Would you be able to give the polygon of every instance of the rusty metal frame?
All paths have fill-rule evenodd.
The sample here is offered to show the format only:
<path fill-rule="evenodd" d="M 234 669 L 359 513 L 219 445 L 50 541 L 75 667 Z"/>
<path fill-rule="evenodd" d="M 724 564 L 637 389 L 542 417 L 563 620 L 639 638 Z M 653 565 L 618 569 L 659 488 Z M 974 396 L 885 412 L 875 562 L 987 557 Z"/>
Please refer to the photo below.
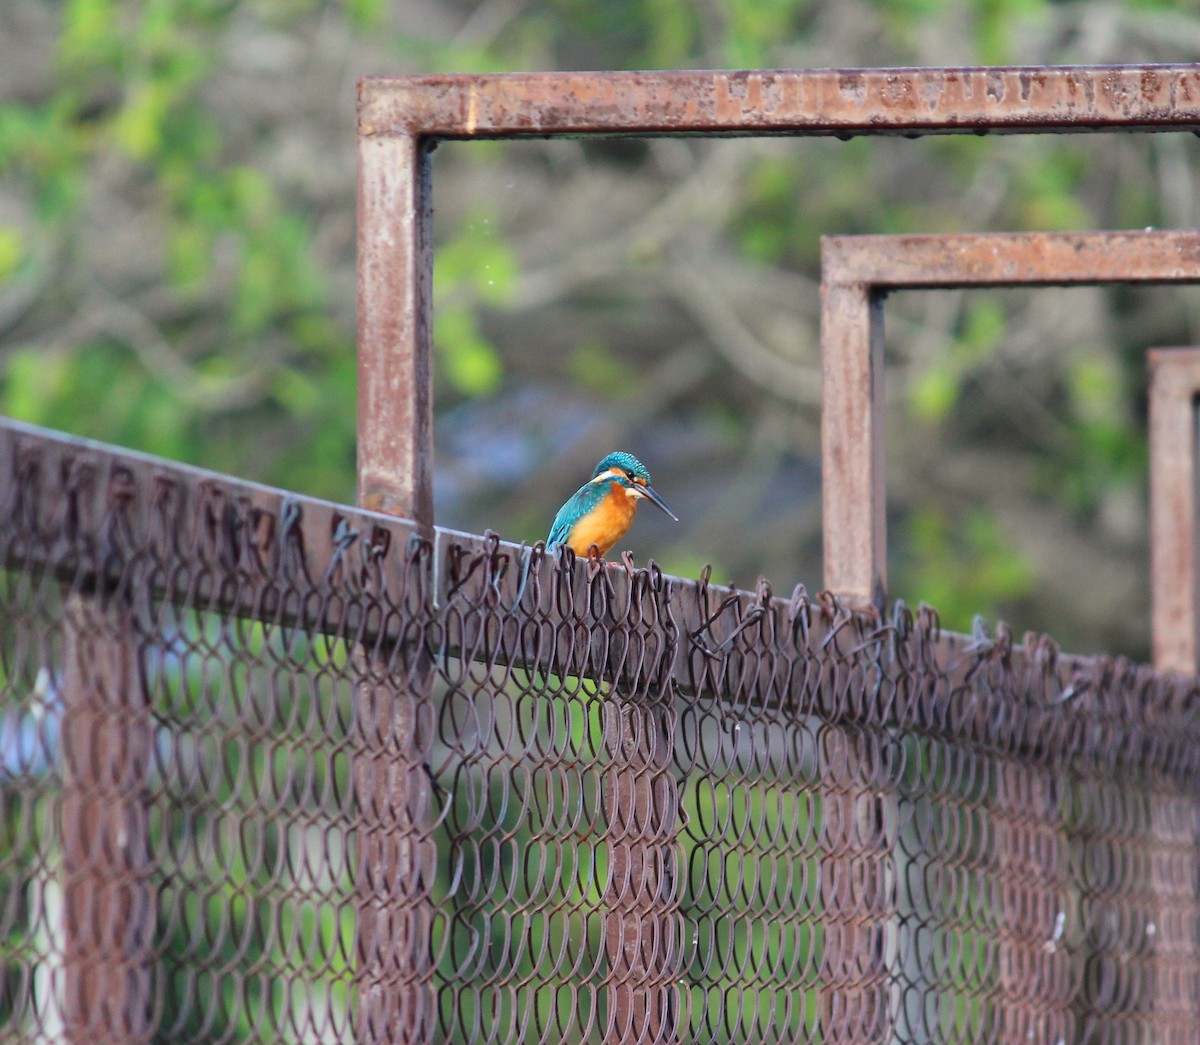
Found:
<path fill-rule="evenodd" d="M 426 533 L 432 529 L 431 198 L 430 152 L 439 140 L 594 135 L 822 135 L 1190 130 L 1200 127 L 1200 65 L 1103 67 L 524 74 L 373 77 L 359 80 L 359 417 L 359 505 L 407 517 Z M 879 425 L 882 284 L 872 290 L 864 280 L 833 284 L 825 305 L 826 356 L 823 424 L 827 587 L 859 605 L 874 601 L 884 582 L 882 447 Z M 662 1041 L 675 1040 L 671 1027 L 662 1025 L 661 984 L 672 976 L 670 948 L 658 948 L 655 969 L 640 969 L 638 991 L 612 994 L 614 1009 L 624 1014 L 611 1040 L 630 1043 L 649 1031 Z M 656 770 L 641 752 L 632 752 L 628 773 L 617 765 L 612 776 L 613 843 L 627 847 L 630 866 L 651 866 L 659 857 L 655 832 L 623 825 L 621 811 L 636 806 L 644 778 Z M 429 974 L 422 955 L 407 939 L 372 960 L 388 975 L 393 1004 L 415 1012 L 425 1008 Z M 362 1040 L 416 1040 L 425 1033 L 420 1021 L 387 1031 L 387 1020 L 367 1012 Z M 421 920 L 419 890 L 411 881 L 404 897 L 409 919 Z M 415 809 L 404 817 L 416 839 L 424 830 Z M 610 752 L 623 753 L 626 738 L 615 733 L 607 741 Z M 872 1030 L 863 1024 L 845 1040 L 871 1040 Z M 664 807 L 648 812 L 647 824 L 670 814 Z M 386 795 L 403 810 L 412 795 Z M 833 360 L 839 335 L 850 353 Z M 367 968 L 364 987 L 384 980 Z M 1126 263 L 1118 254 L 1106 272 Z M 413 995 L 396 1001 L 396 987 Z"/>
<path fill-rule="evenodd" d="M 1047 233 L 826 237 L 822 242 L 823 481 L 826 586 L 850 602 L 861 604 L 878 599 L 886 587 L 886 498 L 883 455 L 883 297 L 893 290 L 1139 283 L 1200 284 L 1200 232 L 1147 230 L 1139 232 Z M 1195 584 L 1177 592 L 1186 575 L 1161 563 L 1162 558 L 1192 541 L 1196 516 L 1161 510 L 1151 536 L 1158 566 L 1152 570 L 1155 606 L 1154 625 L 1155 666 L 1180 670 L 1184 660 L 1161 651 L 1182 649 L 1183 633 L 1195 617 Z"/>
<path fill-rule="evenodd" d="M 1200 397 L 1200 348 L 1154 349 L 1148 355 L 1149 383 L 1151 572 L 1153 663 L 1160 670 L 1200 674 L 1200 551 L 1197 544 L 1200 503 L 1198 480 L 1200 473 L 1197 402 Z"/>
<path fill-rule="evenodd" d="M 748 72 L 621 72 L 365 77 L 358 84 L 359 198 L 359 495 L 362 506 L 397 513 L 427 525 L 432 523 L 432 400 L 430 380 L 431 254 L 430 223 L 432 189 L 428 154 L 439 140 L 594 135 L 837 135 L 1185 130 L 1200 127 L 1200 65 L 1135 66 L 812 70 Z"/>

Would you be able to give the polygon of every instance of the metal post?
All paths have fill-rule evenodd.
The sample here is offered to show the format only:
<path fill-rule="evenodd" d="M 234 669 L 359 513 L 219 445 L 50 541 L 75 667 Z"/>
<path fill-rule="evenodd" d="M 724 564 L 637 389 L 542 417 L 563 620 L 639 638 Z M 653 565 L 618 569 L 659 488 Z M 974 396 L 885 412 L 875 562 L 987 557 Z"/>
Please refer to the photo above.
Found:
<path fill-rule="evenodd" d="M 1133 927 L 1133 934 L 1140 934 L 1143 944 L 1139 955 L 1151 981 L 1140 1000 L 1164 1029 L 1176 1030 L 1181 1041 L 1193 1033 L 1194 1017 L 1189 1005 L 1189 972 L 1200 949 L 1194 927 L 1200 917 L 1200 898 L 1197 894 L 1198 874 L 1195 857 L 1195 799 L 1189 788 L 1179 790 L 1164 781 L 1149 792 L 1149 885 L 1156 901 L 1143 925 Z M 1169 1031 L 1162 1037 L 1170 1041 Z"/>
<path fill-rule="evenodd" d="M 423 525 L 432 525 L 433 442 L 430 349 L 432 257 L 430 242 L 431 191 L 429 146 L 416 135 L 377 136 L 364 124 L 359 139 L 358 256 L 358 502 L 361 507 L 407 517 Z"/>
<path fill-rule="evenodd" d="M 1070 960 L 1064 935 L 1069 914 L 1068 880 L 1070 859 L 1057 796 L 1059 785 L 1053 769 L 1033 762 L 1004 757 L 998 765 L 992 813 L 996 843 L 997 950 L 1001 991 L 998 1027 L 1003 1041 L 1072 1041 L 1071 993 L 1062 986 L 1070 979 Z"/>
<path fill-rule="evenodd" d="M 366 1045 L 420 1045 L 431 1040 L 435 1017 L 431 949 L 432 906 L 429 895 L 437 859 L 430 833 L 430 782 L 425 767 L 431 730 L 419 728 L 433 673 L 427 654 L 418 648 L 403 675 L 397 676 L 387 650 L 360 650 L 356 655 L 360 674 L 356 703 L 359 743 L 354 776 L 359 820 L 357 883 L 358 909 L 357 1037 Z M 359 127 L 358 267 L 359 321 L 358 503 L 363 507 L 409 518 L 428 531 L 432 528 L 432 394 L 430 364 L 431 198 L 428 145 L 415 134 L 378 135 L 365 117 Z M 414 569 L 427 569 L 433 556 L 421 557 Z"/>
<path fill-rule="evenodd" d="M 102 595 L 71 593 L 64 602 L 63 734 L 64 786 L 62 817 L 63 925 L 64 944 L 62 993 L 65 1040 L 73 1045 L 126 1045 L 151 1039 L 152 932 L 154 891 L 150 882 L 149 818 L 147 796 L 153 738 L 148 694 L 135 647 L 127 608 L 116 599 L 106 603 Z"/>
<path fill-rule="evenodd" d="M 357 655 L 359 678 L 355 693 L 359 748 L 354 769 L 358 819 L 356 896 L 358 907 L 357 958 L 357 1041 L 374 1045 L 423 1045 L 431 1040 L 435 1014 L 432 984 L 431 932 L 433 911 L 428 894 L 436 872 L 436 854 L 430 832 L 432 794 L 418 738 L 430 732 L 418 728 L 421 688 L 429 679 L 424 665 L 414 681 L 394 678 L 384 658 L 361 649 Z"/>
<path fill-rule="evenodd" d="M 887 820 L 891 794 L 874 789 L 869 782 L 871 746 L 865 728 L 832 726 L 824 730 L 820 742 L 822 793 L 821 847 L 824 854 L 821 887 L 824 933 L 821 1009 L 822 1040 L 847 1045 L 882 1045 L 891 1040 L 894 1019 L 889 1000 L 889 929 L 897 910 L 895 860 Z"/>
<path fill-rule="evenodd" d="M 678 829 L 678 791 L 672 768 L 674 713 L 668 700 L 635 700 L 617 693 L 605 705 L 605 731 L 609 760 L 604 786 L 609 871 L 605 894 L 605 937 L 609 968 L 607 983 L 608 1019 L 605 1040 L 609 1045 L 669 1045 L 677 1040 L 678 1003 L 675 986 L 680 955 L 675 924 L 678 901 L 673 843 Z"/>
<path fill-rule="evenodd" d="M 823 266 L 821 340 L 823 385 L 822 400 L 822 486 L 825 589 L 835 592 L 848 607 L 860 608 L 881 600 L 886 581 L 886 492 L 884 479 L 883 333 L 882 299 L 869 284 L 858 281 L 840 282 L 837 272 Z"/>
<path fill-rule="evenodd" d="M 1200 349 L 1163 349 L 1149 352 L 1149 419 L 1152 636 L 1154 666 L 1159 670 L 1193 674 L 1200 670 L 1200 627 L 1197 536 L 1198 504 L 1198 467 L 1197 398 L 1200 394 Z"/>

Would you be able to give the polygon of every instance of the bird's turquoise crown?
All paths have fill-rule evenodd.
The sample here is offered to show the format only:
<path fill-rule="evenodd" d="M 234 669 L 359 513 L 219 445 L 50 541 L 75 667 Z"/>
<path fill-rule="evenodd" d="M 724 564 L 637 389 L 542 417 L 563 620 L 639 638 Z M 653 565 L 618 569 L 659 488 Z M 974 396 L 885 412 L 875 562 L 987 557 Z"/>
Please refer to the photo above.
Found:
<path fill-rule="evenodd" d="M 630 472 L 647 483 L 651 481 L 650 473 L 642 463 L 631 454 L 624 452 L 614 452 L 609 454 L 598 463 L 592 477 L 594 479 L 610 469 L 618 469 Z"/>

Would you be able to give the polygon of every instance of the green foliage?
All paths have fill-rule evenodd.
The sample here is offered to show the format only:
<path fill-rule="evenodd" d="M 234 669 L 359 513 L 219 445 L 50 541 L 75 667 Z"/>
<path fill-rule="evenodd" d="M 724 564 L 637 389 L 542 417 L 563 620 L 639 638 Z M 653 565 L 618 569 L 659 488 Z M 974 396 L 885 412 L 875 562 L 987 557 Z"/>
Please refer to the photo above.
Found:
<path fill-rule="evenodd" d="M 35 349 L 15 349 L 8 354 L 0 387 L 0 413 L 51 426 L 64 418 L 71 419 L 73 431 L 80 435 L 111 440 L 175 459 L 186 457 L 196 433 L 191 424 L 186 406 L 169 386 L 137 367 L 129 366 L 127 351 L 110 343 L 92 343 L 73 355 L 62 351 L 51 355 Z"/>
<path fill-rule="evenodd" d="M 872 144 L 863 138 L 831 146 L 826 142 L 797 142 L 793 154 L 760 157 L 752 166 L 740 188 L 744 203 L 732 214 L 731 231 L 743 252 L 762 263 L 807 269 L 819 265 L 819 244 L 821 235 L 876 232 L 896 211 L 882 206 L 883 195 L 875 182 L 876 172 L 872 162 Z M 891 228 L 886 231 L 910 231 L 906 229 Z"/>
<path fill-rule="evenodd" d="M 1071 231 L 1094 226 L 1094 219 L 1083 199 L 1083 182 L 1088 170 L 1088 157 L 1078 149 L 1060 147 L 1052 150 L 1041 142 L 1023 149 L 1012 170 L 1018 205 L 1017 220 L 1019 227 L 1050 231 Z"/>
<path fill-rule="evenodd" d="M 1035 23 L 1043 21 L 1048 17 L 1049 7 L 1047 0 L 973 0 L 972 6 L 975 12 L 977 47 L 977 59 L 981 64 L 992 65 L 1020 64 L 1022 57 L 1015 49 L 1014 44 L 1017 29 Z"/>
<path fill-rule="evenodd" d="M 937 508 L 926 507 L 913 512 L 902 525 L 904 551 L 898 564 L 896 592 L 910 602 L 924 601 L 937 609 L 944 627 L 967 633 L 976 614 L 991 618 L 1003 616 L 1012 605 L 1031 594 L 1035 578 L 1031 565 L 1002 533 L 992 514 L 979 507 L 953 516 Z"/>
<path fill-rule="evenodd" d="M 945 421 L 958 402 L 963 382 L 992 352 L 1005 332 L 1005 313 L 993 296 L 983 296 L 972 302 L 966 313 L 962 331 L 932 365 L 914 376 L 908 390 L 908 405 L 911 416 L 927 424 L 935 424 Z"/>
<path fill-rule="evenodd" d="M 283 475 L 254 467 L 255 442 L 235 446 L 205 437 L 222 412 L 223 393 L 250 382 L 263 390 L 247 407 L 270 410 L 272 401 L 297 418 L 316 418 L 320 396 L 340 358 L 352 353 L 353 333 L 326 318 L 330 290 L 314 258 L 310 218 L 292 207 L 266 173 L 231 157 L 222 129 L 202 99 L 202 88 L 219 72 L 218 51 L 233 12 L 286 22 L 304 14 L 307 8 L 217 0 L 147 0 L 122 6 L 107 0 L 69 0 L 62 9 L 53 95 L 41 102 L 0 105 L 0 178 L 32 199 L 39 227 L 30 233 L 0 226 L 0 285 L 19 277 L 32 252 L 25 239 L 71 241 L 72 224 L 86 220 L 91 185 L 105 170 L 130 169 L 139 186 L 139 207 L 155 216 L 162 239 L 144 245 L 149 258 L 161 258 L 161 281 L 180 305 L 172 311 L 190 322 L 189 309 L 204 310 L 216 295 L 224 298 L 222 315 L 173 371 L 148 372 L 116 336 L 66 347 L 38 367 L 27 357 L 45 350 L 13 348 L 0 364 L 0 399 L 8 413 L 169 455 L 278 481 Z M 347 455 L 306 454 L 337 472 L 305 473 L 300 489 L 346 492 Z M 307 429 L 314 442 L 337 442 L 344 449 L 353 437 L 353 413 L 344 406 L 319 418 L 333 433 Z M 346 16 L 356 28 L 377 25 L 383 11 L 374 0 L 349 4 Z M 265 362 L 260 344 L 267 337 L 276 347 Z M 165 341 L 188 328 L 163 328 Z"/>
<path fill-rule="evenodd" d="M 1041 471 L 1044 489 L 1061 497 L 1081 517 L 1091 515 L 1109 492 L 1139 486 L 1148 456 L 1145 431 L 1130 422 L 1130 392 L 1115 360 L 1093 353 L 1079 353 L 1072 361 L 1067 373 L 1067 423 L 1071 438 L 1071 453 L 1063 459 L 1049 458 L 1042 463 Z"/>
<path fill-rule="evenodd" d="M 448 306 L 436 312 L 434 322 L 434 344 L 445 376 L 456 390 L 466 396 L 481 396 L 495 391 L 502 377 L 502 367 L 496 350 L 480 331 L 473 312 L 462 306 Z"/>
<path fill-rule="evenodd" d="M 457 233 L 436 252 L 434 266 L 434 347 L 443 374 L 454 390 L 466 396 L 481 396 L 495 391 L 503 377 L 503 366 L 498 352 L 481 330 L 479 311 L 484 306 L 501 307 L 510 298 L 518 273 L 517 256 L 497 232 L 497 222 L 485 211 L 479 210 L 466 215 Z"/>
<path fill-rule="evenodd" d="M 748 255 L 764 263 L 775 264 L 794 256 L 793 247 L 796 237 L 794 216 L 803 170 L 793 157 L 766 158 L 755 165 L 743 186 L 745 204 L 739 215 L 740 246 Z"/>
<path fill-rule="evenodd" d="M 452 301 L 456 298 L 474 298 L 487 304 L 498 305 L 505 303 L 514 288 L 518 272 L 516 255 L 497 230 L 497 222 L 486 210 L 480 209 L 466 215 L 455 236 L 440 246 L 435 256 L 434 275 L 435 294 L 438 301 Z"/>
<path fill-rule="evenodd" d="M 694 51 L 699 35 L 699 21 L 695 5 L 688 0 L 646 0 L 645 7 L 649 33 L 646 49 L 646 61 L 649 66 L 659 68 L 672 68 L 687 64 L 689 57 Z"/>
<path fill-rule="evenodd" d="M 955 6 L 955 17 L 969 27 L 975 51 L 970 57 L 963 55 L 963 64 L 1000 65 L 1021 64 L 1024 56 L 1016 52 L 1016 42 L 1019 38 L 1018 30 L 1044 24 L 1048 20 L 1050 8 L 1049 0 L 967 0 Z M 941 0 L 872 0 L 883 16 L 891 38 L 905 47 L 914 47 L 920 34 L 932 19 L 946 12 L 948 6 Z"/>
<path fill-rule="evenodd" d="M 388 11 L 388 5 L 386 0 L 345 0 L 345 8 L 351 24 L 359 30 L 374 30 L 382 26 Z"/>
<path fill-rule="evenodd" d="M 19 229 L 8 227 L 0 226 L 0 287 L 10 280 L 19 268 L 26 249 L 25 238 Z"/>
<path fill-rule="evenodd" d="M 0 105 L 0 174 L 26 189 L 35 206 L 37 216 L 48 227 L 55 226 L 72 213 L 84 190 L 83 165 L 86 149 L 85 134 L 73 126 L 74 99 L 65 92 L 42 105 L 26 105 L 14 103 Z"/>
<path fill-rule="evenodd" d="M 728 37 L 726 45 L 727 64 L 734 68 L 751 68 L 770 67 L 780 42 L 794 38 L 797 34 L 801 17 L 810 5 L 809 0 L 756 0 L 752 2 L 738 0 L 725 5 L 728 22 Z"/>
<path fill-rule="evenodd" d="M 583 388 L 587 388 L 614 398 L 620 398 L 637 388 L 638 372 L 613 354 L 610 348 L 596 339 L 590 338 L 575 346 L 569 355 L 567 369 L 573 382 Z"/>

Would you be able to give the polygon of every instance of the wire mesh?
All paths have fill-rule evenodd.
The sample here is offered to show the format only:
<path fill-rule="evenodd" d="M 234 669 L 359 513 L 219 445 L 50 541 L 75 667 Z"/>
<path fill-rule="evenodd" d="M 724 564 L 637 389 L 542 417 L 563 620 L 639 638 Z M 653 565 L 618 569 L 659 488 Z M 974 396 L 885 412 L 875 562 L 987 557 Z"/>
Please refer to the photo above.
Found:
<path fill-rule="evenodd" d="M 0 1042 L 995 1042 L 1192 1042 L 1200 1013 L 1200 821 L 1197 799 L 1200 717 L 1197 683 L 1117 660 L 1065 656 L 1041 636 L 943 634 L 932 611 L 852 614 L 827 598 L 736 592 L 623 564 L 604 566 L 444 531 L 422 536 L 405 523 L 3 423 L 0 447 Z"/>

